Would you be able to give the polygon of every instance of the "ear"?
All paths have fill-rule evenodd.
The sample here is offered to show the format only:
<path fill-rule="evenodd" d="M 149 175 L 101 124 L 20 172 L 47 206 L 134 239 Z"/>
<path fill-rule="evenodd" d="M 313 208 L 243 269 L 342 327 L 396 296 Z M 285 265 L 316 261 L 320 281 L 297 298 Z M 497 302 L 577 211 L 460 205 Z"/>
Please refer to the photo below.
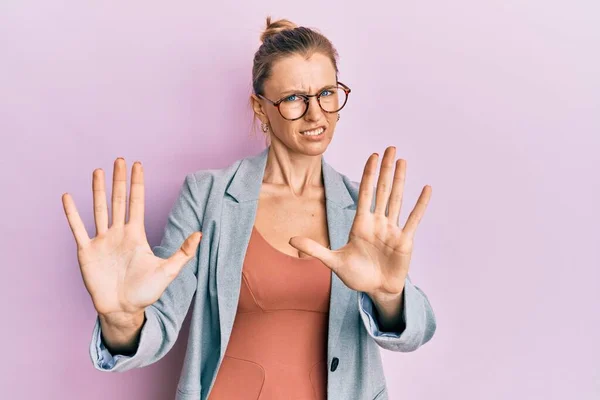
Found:
<path fill-rule="evenodd" d="M 254 94 L 252 94 L 250 98 L 252 108 L 256 116 L 261 122 L 266 123 L 268 122 L 268 118 L 266 114 L 262 104 L 259 98 Z"/>

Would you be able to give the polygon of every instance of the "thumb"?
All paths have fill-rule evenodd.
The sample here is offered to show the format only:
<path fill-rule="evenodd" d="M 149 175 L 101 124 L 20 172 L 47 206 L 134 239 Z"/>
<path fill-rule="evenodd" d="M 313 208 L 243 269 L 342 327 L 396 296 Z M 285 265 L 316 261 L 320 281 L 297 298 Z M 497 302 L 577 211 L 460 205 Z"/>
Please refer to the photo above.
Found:
<path fill-rule="evenodd" d="M 336 257 L 334 252 L 325 247 L 319 243 L 309 238 L 297 236 L 291 238 L 289 242 L 290 245 L 304 253 L 316 258 L 323 262 L 326 266 L 335 271 L 337 257 Z"/>
<path fill-rule="evenodd" d="M 197 248 L 202 236 L 202 232 L 194 232 L 186 239 L 182 245 L 172 256 L 168 258 L 166 262 L 163 266 L 163 268 L 167 276 L 174 279 L 179 273 L 185 264 L 195 256 Z"/>

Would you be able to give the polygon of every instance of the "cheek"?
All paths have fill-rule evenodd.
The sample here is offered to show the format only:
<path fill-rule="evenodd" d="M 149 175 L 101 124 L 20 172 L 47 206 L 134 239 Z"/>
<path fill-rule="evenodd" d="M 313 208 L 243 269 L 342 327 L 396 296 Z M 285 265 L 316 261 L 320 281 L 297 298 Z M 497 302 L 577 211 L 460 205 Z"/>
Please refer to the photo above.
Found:
<path fill-rule="evenodd" d="M 332 115 L 334 116 L 328 116 L 328 130 L 331 135 L 335 129 L 336 126 L 338 121 L 337 120 L 337 115 Z"/>
<path fill-rule="evenodd" d="M 279 130 L 279 131 L 283 133 L 283 134 L 290 135 L 295 134 L 300 132 L 302 123 L 301 124 L 301 120 L 296 121 L 292 121 L 283 120 L 279 121 L 278 120 Z"/>
<path fill-rule="evenodd" d="M 267 115 L 269 119 L 269 123 L 273 131 L 280 135 L 281 134 L 285 134 L 289 128 L 288 126 L 289 124 L 278 114 L 277 110 L 271 110 Z"/>
<path fill-rule="evenodd" d="M 280 118 L 275 119 L 277 120 L 271 120 L 271 125 L 276 135 L 282 138 L 291 136 L 299 132 L 299 125 L 294 121 L 287 121 Z"/>

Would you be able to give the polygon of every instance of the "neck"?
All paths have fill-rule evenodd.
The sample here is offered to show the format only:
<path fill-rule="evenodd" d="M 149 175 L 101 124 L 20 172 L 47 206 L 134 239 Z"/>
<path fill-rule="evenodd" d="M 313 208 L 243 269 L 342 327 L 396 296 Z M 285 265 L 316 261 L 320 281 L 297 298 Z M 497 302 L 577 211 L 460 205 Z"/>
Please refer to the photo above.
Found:
<path fill-rule="evenodd" d="M 294 152 L 282 144 L 271 143 L 268 153 L 263 182 L 266 183 L 283 187 L 293 195 L 299 197 L 312 188 L 318 187 L 323 188 L 322 175 L 322 155 L 308 155 Z"/>

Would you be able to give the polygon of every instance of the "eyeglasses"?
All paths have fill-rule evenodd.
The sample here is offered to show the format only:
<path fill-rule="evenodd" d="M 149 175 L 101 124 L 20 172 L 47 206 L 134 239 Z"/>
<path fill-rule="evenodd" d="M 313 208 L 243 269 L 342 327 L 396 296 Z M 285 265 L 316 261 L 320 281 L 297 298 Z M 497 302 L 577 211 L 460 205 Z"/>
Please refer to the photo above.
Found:
<path fill-rule="evenodd" d="M 319 105 L 322 110 L 327 113 L 335 113 L 341 110 L 346 104 L 351 89 L 342 83 L 337 81 L 337 85 L 322 89 L 319 93 L 311 95 L 305 94 L 294 94 L 288 95 L 276 101 L 271 100 L 262 95 L 257 94 L 257 96 L 269 102 L 278 109 L 279 112 L 284 119 L 292 121 L 300 119 L 307 113 L 309 105 L 310 97 L 316 97 Z"/>

